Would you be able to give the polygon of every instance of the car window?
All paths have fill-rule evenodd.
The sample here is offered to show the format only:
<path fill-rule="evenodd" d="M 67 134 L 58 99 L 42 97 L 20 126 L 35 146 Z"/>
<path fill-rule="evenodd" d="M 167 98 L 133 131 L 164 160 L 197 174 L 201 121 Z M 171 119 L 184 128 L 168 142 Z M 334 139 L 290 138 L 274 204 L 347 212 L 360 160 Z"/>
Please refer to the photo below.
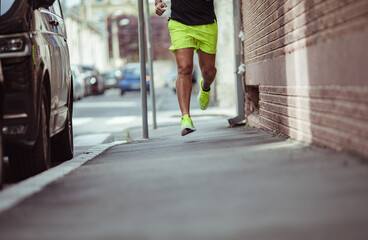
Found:
<path fill-rule="evenodd" d="M 108 78 L 114 78 L 116 76 L 115 71 L 110 71 L 112 72 L 106 72 L 104 75 Z"/>
<path fill-rule="evenodd" d="M 55 14 L 61 17 L 63 17 L 62 14 L 61 8 L 58 0 L 57 1 L 56 0 L 52 6 L 51 8 L 50 6 L 50 11 Z"/>
<path fill-rule="evenodd" d="M 86 66 L 81 66 L 81 68 L 83 72 L 88 71 L 92 71 L 94 70 L 90 67 Z"/>
<path fill-rule="evenodd" d="M 127 68 L 125 71 L 126 74 L 134 74 L 139 75 L 140 73 L 140 69 L 138 68 Z"/>
<path fill-rule="evenodd" d="M 11 7 L 15 1 L 13 0 L 0 0 L 0 16 L 5 14 Z"/>

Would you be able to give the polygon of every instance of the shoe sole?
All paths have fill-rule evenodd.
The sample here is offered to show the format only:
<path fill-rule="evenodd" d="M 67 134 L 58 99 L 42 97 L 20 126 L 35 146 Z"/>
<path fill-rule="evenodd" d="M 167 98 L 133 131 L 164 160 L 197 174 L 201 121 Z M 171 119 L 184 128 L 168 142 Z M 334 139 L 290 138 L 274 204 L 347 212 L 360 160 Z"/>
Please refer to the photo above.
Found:
<path fill-rule="evenodd" d="M 205 110 L 208 108 L 208 103 L 207 106 L 204 108 L 203 109 L 200 103 L 199 105 L 200 97 L 200 91 L 199 94 L 197 96 L 197 102 L 200 108 L 200 109 Z"/>
<path fill-rule="evenodd" d="M 196 129 L 190 128 L 184 128 L 181 133 L 181 136 L 184 136 L 195 131 L 196 131 Z"/>
<path fill-rule="evenodd" d="M 199 89 L 200 87 L 199 92 L 197 96 L 197 101 L 200 108 L 200 109 L 205 110 L 208 108 L 208 102 L 207 105 L 205 108 L 202 108 L 201 104 L 199 104 L 201 92 L 202 90 L 202 84 L 203 80 L 201 79 L 199 82 Z"/>

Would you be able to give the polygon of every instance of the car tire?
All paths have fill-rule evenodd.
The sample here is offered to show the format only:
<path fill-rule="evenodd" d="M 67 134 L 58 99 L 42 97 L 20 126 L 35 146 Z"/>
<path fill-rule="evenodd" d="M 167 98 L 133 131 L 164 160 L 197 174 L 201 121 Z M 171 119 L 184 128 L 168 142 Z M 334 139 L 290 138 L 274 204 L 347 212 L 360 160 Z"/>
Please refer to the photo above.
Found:
<path fill-rule="evenodd" d="M 74 154 L 73 130 L 72 118 L 73 110 L 73 104 L 72 97 L 69 97 L 68 106 L 68 110 L 67 117 L 64 129 L 56 136 L 52 139 L 52 160 L 55 161 L 64 161 L 72 159 Z M 70 96 L 73 96 L 73 93 L 71 91 Z"/>
<path fill-rule="evenodd" d="M 125 91 L 123 90 L 121 90 L 120 95 L 124 95 L 125 93 Z"/>
<path fill-rule="evenodd" d="M 46 93 L 44 88 L 42 85 L 41 92 L 41 96 L 42 96 L 39 115 L 39 121 L 38 134 L 35 145 L 30 149 L 14 149 L 10 152 L 9 157 L 9 161 L 10 167 L 15 177 L 20 180 L 33 176 L 41 172 L 50 168 L 51 162 L 51 148 L 50 141 L 49 120 L 48 101 Z"/>

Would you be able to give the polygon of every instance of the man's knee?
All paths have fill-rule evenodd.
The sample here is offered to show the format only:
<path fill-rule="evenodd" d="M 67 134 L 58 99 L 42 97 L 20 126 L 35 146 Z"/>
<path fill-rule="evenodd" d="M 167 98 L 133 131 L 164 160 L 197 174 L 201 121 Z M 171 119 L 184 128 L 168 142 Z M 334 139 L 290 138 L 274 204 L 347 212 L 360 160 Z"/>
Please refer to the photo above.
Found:
<path fill-rule="evenodd" d="M 210 66 L 212 67 L 206 67 L 202 68 L 202 76 L 206 79 L 211 79 L 211 80 L 215 78 L 217 71 L 216 67 L 214 66 Z"/>
<path fill-rule="evenodd" d="M 183 65 L 178 67 L 178 74 L 181 75 L 191 75 L 193 70 L 193 65 L 187 64 L 189 65 Z"/>

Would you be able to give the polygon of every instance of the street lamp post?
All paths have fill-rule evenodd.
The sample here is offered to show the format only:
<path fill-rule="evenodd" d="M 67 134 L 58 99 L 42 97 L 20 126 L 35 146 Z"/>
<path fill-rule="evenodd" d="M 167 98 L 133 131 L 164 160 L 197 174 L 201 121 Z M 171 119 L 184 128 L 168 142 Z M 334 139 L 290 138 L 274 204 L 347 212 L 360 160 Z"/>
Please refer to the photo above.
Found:
<path fill-rule="evenodd" d="M 156 112 L 155 93 L 154 78 L 153 63 L 153 59 L 152 42 L 150 30 L 150 22 L 149 5 L 148 0 L 145 0 L 145 17 L 146 33 L 147 49 L 147 54 L 149 66 L 150 74 L 150 91 L 151 99 L 152 111 L 153 129 L 157 129 L 156 116 Z"/>
<path fill-rule="evenodd" d="M 113 64 L 114 68 L 117 68 L 118 63 L 117 65 L 118 60 L 120 57 L 119 37 L 118 34 L 118 27 L 117 18 L 115 17 L 113 17 L 111 23 L 112 40 Z"/>
<path fill-rule="evenodd" d="M 138 5 L 139 19 L 138 24 L 139 32 L 138 30 L 139 36 L 139 47 L 140 65 L 141 93 L 142 115 L 143 138 L 148 138 L 148 131 L 147 110 L 147 98 L 146 77 L 146 60 L 145 55 L 146 51 L 146 47 L 144 39 L 144 19 L 143 0 L 138 0 Z"/>

